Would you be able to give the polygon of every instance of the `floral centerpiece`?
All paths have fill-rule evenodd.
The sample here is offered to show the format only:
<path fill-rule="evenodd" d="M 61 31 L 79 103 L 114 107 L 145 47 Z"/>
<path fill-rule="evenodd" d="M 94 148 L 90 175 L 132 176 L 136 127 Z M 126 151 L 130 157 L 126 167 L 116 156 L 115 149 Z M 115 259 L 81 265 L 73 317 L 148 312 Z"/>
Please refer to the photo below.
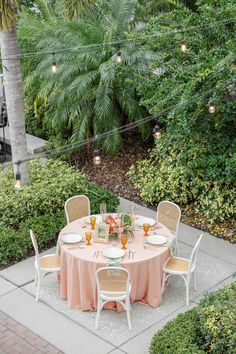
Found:
<path fill-rule="evenodd" d="M 105 223 L 109 224 L 109 234 L 111 235 L 113 234 L 118 235 L 119 232 L 120 220 L 118 217 L 113 217 L 112 215 L 108 215 L 104 221 L 105 221 Z"/>
<path fill-rule="evenodd" d="M 126 213 L 122 213 L 119 215 L 114 216 L 112 215 L 108 215 L 104 221 L 105 223 L 109 225 L 109 235 L 112 236 L 118 237 L 121 233 L 127 235 L 132 234 L 133 230 L 133 218 L 131 214 Z"/>

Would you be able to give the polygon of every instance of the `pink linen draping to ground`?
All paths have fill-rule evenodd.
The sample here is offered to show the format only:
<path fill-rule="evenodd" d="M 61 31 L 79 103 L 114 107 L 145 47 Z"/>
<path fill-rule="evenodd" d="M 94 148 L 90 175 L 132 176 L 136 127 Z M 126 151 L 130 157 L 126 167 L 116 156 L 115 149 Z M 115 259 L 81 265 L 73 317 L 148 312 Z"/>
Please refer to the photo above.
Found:
<path fill-rule="evenodd" d="M 60 277 L 61 283 L 60 292 L 61 298 L 67 299 L 69 308 L 79 308 L 83 310 L 95 311 L 97 307 L 97 299 L 95 273 L 98 268 L 106 266 L 107 260 L 102 253 L 105 248 L 113 247 L 111 243 L 107 244 L 94 243 L 92 240 L 92 245 L 80 249 L 78 244 L 63 244 L 60 249 L 61 269 L 61 273 Z M 144 243 L 143 230 L 135 231 L 135 240 L 127 244 L 127 249 L 121 262 L 121 266 L 129 270 L 131 275 L 131 302 L 140 301 L 152 307 L 156 307 L 162 303 L 161 284 L 163 273 L 163 266 L 170 255 L 167 247 L 149 245 Z M 84 236 L 85 232 L 91 227 L 82 228 L 80 224 L 81 220 L 76 220 L 63 228 L 59 236 L 59 238 L 63 235 L 70 233 L 75 233 Z M 170 232 L 165 226 L 161 225 L 161 229 L 158 229 L 158 234 L 164 235 L 169 239 L 173 238 Z M 113 302 L 108 304 L 104 308 L 112 308 L 118 311 L 122 311 L 122 307 Z M 134 259 L 128 259 L 129 250 L 135 250 Z M 99 249 L 99 256 L 94 259 L 93 254 Z M 117 241 L 116 247 L 121 247 L 120 241 Z M 149 231 L 150 236 L 155 231 Z"/>

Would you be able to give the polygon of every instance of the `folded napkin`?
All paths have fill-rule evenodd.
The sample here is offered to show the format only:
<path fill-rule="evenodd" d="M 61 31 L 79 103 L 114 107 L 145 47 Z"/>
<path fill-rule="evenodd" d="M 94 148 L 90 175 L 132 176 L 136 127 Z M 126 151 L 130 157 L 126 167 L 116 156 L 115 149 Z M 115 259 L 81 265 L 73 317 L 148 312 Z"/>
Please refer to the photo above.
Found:
<path fill-rule="evenodd" d="M 113 259 L 107 258 L 106 267 L 120 267 L 121 265 L 121 258 Z"/>

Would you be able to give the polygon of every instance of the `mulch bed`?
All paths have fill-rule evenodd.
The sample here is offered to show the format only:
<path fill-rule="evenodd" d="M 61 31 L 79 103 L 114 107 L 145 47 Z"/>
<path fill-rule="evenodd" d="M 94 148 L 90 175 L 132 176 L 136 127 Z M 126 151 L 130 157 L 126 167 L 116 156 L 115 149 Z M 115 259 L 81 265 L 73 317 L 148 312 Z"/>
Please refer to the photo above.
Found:
<path fill-rule="evenodd" d="M 93 155 L 92 150 L 84 150 L 73 154 L 70 158 L 70 163 L 78 169 L 86 174 L 89 180 L 103 186 L 119 196 L 155 210 L 156 206 L 151 205 L 145 202 L 140 198 L 139 193 L 134 187 L 128 178 L 127 173 L 131 165 L 135 165 L 138 160 L 148 158 L 149 155 L 148 150 L 153 147 L 153 142 L 151 141 L 141 144 L 139 139 L 135 140 L 133 136 L 125 138 L 125 144 L 117 155 L 111 156 L 102 153 L 102 162 L 100 166 L 94 166 L 93 161 Z M 236 221 L 217 223 L 212 224 L 206 220 L 206 218 L 196 213 L 191 206 L 181 206 L 182 214 L 181 220 L 186 224 L 208 232 L 220 238 L 222 238 L 234 243 L 236 242 Z"/>

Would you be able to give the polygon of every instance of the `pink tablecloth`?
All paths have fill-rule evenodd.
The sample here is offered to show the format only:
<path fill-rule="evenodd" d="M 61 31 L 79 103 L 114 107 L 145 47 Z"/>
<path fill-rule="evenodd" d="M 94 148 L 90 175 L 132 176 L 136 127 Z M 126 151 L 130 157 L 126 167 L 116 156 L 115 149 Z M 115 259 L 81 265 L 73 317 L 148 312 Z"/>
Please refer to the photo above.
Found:
<path fill-rule="evenodd" d="M 78 308 L 92 311 L 96 310 L 97 304 L 95 273 L 98 268 L 106 266 L 108 260 L 101 254 L 104 249 L 113 246 L 110 244 L 102 244 L 92 242 L 92 246 L 86 246 L 82 249 L 77 245 L 67 244 L 63 244 L 60 251 L 61 263 L 61 283 L 60 294 L 63 299 L 67 299 L 69 308 Z M 129 270 L 131 275 L 131 302 L 140 301 L 152 307 L 156 307 L 161 304 L 162 300 L 161 287 L 163 265 L 169 256 L 169 248 L 162 246 L 156 246 L 144 244 L 143 230 L 135 231 L 135 240 L 131 243 L 127 243 L 127 250 L 125 255 L 122 259 L 121 266 Z M 63 235 L 70 233 L 76 233 L 84 236 L 85 231 L 89 230 L 89 226 L 83 229 L 80 224 L 80 219 L 67 225 L 60 233 L 59 238 Z M 171 236 L 170 231 L 162 225 L 161 229 L 157 229 L 158 233 L 167 236 L 170 240 Z M 128 255 L 129 250 L 135 250 L 134 259 L 129 259 Z M 118 311 L 122 308 L 116 307 L 115 303 L 109 305 Z M 100 250 L 98 258 L 93 257 L 95 251 Z M 116 248 L 121 246 L 118 241 Z M 155 231 L 150 231 L 151 235 Z"/>

